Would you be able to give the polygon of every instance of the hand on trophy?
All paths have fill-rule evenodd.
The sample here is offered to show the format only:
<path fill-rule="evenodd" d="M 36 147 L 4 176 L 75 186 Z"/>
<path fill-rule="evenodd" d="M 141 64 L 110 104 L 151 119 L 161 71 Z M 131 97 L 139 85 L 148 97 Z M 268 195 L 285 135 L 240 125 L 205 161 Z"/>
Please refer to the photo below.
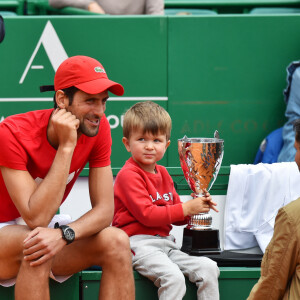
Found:
<path fill-rule="evenodd" d="M 206 201 L 209 206 L 209 208 L 214 210 L 214 211 L 218 212 L 220 211 L 216 208 L 217 204 L 217 203 L 212 201 L 212 198 L 209 192 L 205 189 L 204 188 L 204 192 L 203 197 L 207 198 L 203 201 Z M 192 194 L 193 197 L 193 195 L 197 196 L 194 194 Z"/>
<path fill-rule="evenodd" d="M 210 193 L 205 190 L 203 196 L 197 197 L 195 193 L 190 194 L 194 198 L 190 200 L 189 200 L 182 205 L 183 207 L 184 216 L 190 216 L 201 213 L 206 213 L 210 211 L 210 209 L 214 209 L 217 213 L 218 211 L 216 207 L 217 203 L 213 202 Z"/>

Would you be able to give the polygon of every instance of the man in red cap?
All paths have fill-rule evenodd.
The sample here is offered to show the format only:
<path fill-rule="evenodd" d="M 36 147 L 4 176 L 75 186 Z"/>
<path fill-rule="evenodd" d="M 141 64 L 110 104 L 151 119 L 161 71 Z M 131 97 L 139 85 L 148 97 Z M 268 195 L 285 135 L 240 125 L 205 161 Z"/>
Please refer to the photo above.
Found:
<path fill-rule="evenodd" d="M 109 91 L 119 96 L 125 92 L 120 84 L 109 80 L 103 67 L 97 60 L 84 56 L 74 56 L 64 61 L 57 70 L 54 81 L 55 99 L 55 109 L 34 111 L 9 117 L 0 123 L 0 251 L 0 284 L 6 286 L 13 285 L 16 281 L 15 290 L 15 299 L 45 300 L 50 299 L 48 282 L 50 277 L 61 282 L 73 274 L 93 265 L 102 266 L 103 273 L 99 298 L 104 299 L 134 299 L 134 284 L 131 261 L 131 255 L 128 237 L 123 231 L 110 226 L 113 215 L 113 181 L 110 163 L 111 141 L 110 127 L 104 113 Z M 55 214 L 68 195 L 77 178 L 88 161 L 89 165 L 89 190 L 92 209 L 74 222 Z"/>

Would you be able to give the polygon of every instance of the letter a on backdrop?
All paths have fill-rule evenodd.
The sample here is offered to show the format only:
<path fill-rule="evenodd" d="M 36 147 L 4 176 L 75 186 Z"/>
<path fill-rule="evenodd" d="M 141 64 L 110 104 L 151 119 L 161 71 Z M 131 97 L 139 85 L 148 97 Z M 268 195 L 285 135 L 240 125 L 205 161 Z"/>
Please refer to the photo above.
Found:
<path fill-rule="evenodd" d="M 55 30 L 53 26 L 49 20 L 45 27 L 33 53 L 29 60 L 27 65 L 19 82 L 19 84 L 22 84 L 30 68 L 33 68 L 32 63 L 41 45 L 43 45 L 47 55 L 55 72 L 63 61 L 68 58 L 68 56 Z"/>

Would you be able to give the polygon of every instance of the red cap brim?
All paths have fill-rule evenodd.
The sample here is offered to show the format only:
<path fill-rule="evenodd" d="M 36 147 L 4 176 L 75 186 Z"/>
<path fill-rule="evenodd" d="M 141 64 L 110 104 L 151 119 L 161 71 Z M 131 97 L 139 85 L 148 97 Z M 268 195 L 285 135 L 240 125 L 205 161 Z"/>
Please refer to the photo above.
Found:
<path fill-rule="evenodd" d="M 112 93 L 118 96 L 122 96 L 124 93 L 124 89 L 122 85 L 120 84 L 105 78 L 100 78 L 102 79 L 98 79 L 79 84 L 78 84 L 74 86 L 86 93 L 91 94 L 97 94 L 102 92 L 106 90 L 108 90 Z"/>

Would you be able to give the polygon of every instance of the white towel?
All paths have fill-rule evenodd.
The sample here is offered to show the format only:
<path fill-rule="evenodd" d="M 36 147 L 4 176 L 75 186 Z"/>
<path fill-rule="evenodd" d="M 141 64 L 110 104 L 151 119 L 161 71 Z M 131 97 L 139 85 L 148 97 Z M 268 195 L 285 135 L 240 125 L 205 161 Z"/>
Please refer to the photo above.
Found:
<path fill-rule="evenodd" d="M 65 225 L 71 223 L 72 219 L 71 219 L 70 215 L 64 214 L 56 214 L 48 225 L 48 227 L 53 228 L 54 228 L 55 223 L 58 222 L 60 226 L 61 225 Z M 15 223 L 18 225 L 27 225 L 22 217 L 18 217 L 20 218 L 15 219 Z"/>
<path fill-rule="evenodd" d="M 237 165 L 231 165 L 231 169 L 226 200 L 225 206 L 224 233 L 224 249 L 228 250 L 245 249 L 259 246 L 263 252 L 272 238 L 275 219 L 279 208 L 300 197 L 300 174 L 297 166 L 295 162 L 289 162 L 285 163 L 281 163 L 250 165 L 243 164 Z"/>

